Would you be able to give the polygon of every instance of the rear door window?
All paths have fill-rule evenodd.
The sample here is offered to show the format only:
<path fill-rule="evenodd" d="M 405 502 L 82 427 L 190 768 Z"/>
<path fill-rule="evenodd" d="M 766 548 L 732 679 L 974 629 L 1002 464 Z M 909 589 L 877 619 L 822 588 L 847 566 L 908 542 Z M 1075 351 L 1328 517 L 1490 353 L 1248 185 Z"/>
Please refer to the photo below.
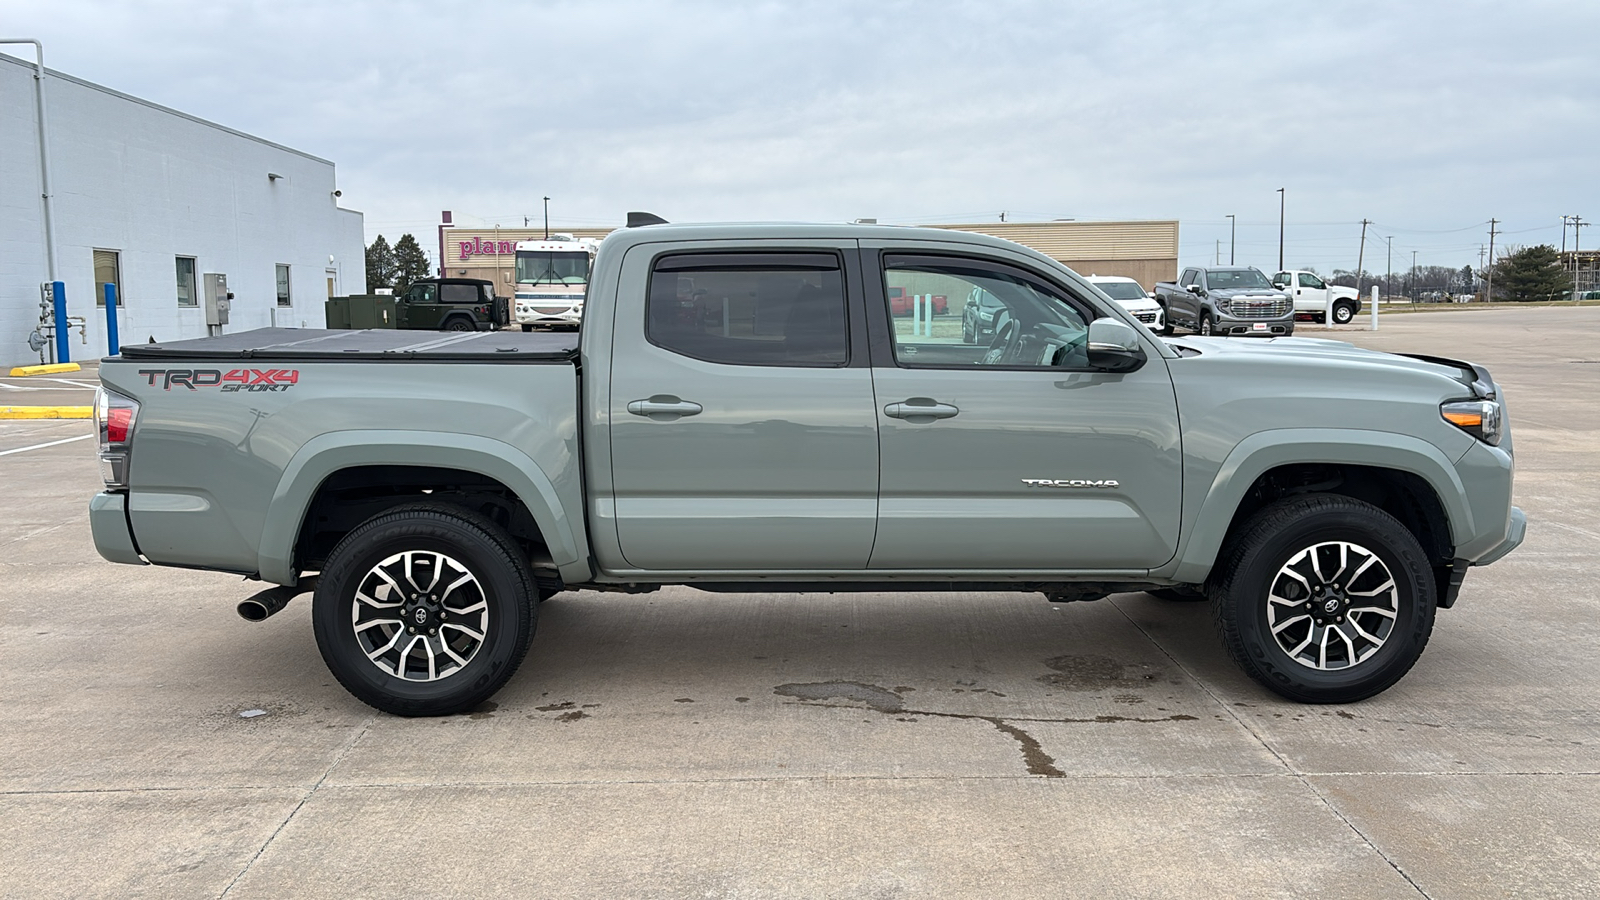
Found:
<path fill-rule="evenodd" d="M 472 284 L 456 284 L 446 283 L 441 286 L 441 293 L 442 301 L 446 303 L 474 304 L 480 302 L 479 286 Z"/>
<path fill-rule="evenodd" d="M 646 336 L 651 343 L 677 354 L 709 362 L 734 365 L 817 367 L 842 367 L 849 361 L 845 294 L 840 259 L 831 253 L 759 253 L 689 254 L 663 257 L 655 262 L 646 303 Z"/>

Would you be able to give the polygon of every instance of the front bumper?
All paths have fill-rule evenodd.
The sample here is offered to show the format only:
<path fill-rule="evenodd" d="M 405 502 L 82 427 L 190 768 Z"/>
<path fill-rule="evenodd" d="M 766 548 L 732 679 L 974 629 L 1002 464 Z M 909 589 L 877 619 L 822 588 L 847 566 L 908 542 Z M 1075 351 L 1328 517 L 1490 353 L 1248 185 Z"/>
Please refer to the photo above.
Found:
<path fill-rule="evenodd" d="M 147 564 L 137 550 L 129 525 L 126 508 L 127 494 L 102 492 L 91 499 L 89 513 L 92 537 L 97 550 L 102 557 L 112 562 L 140 565 Z"/>
<path fill-rule="evenodd" d="M 1510 511 L 1509 525 L 1505 539 L 1471 564 L 1475 566 L 1485 566 L 1497 561 L 1518 547 L 1525 538 L 1527 523 L 1526 515 L 1520 508 L 1513 506 Z"/>
<path fill-rule="evenodd" d="M 1218 309 L 1216 319 L 1213 324 L 1214 333 L 1218 335 L 1231 336 L 1278 337 L 1291 336 L 1294 330 L 1294 320 L 1293 315 L 1270 319 L 1249 319 L 1236 317 Z"/>

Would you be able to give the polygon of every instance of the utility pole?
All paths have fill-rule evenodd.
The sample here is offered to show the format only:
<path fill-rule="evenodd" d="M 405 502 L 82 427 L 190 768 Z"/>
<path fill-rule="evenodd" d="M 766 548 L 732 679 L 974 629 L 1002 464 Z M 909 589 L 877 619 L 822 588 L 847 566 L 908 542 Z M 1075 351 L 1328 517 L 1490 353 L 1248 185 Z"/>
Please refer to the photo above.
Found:
<path fill-rule="evenodd" d="M 1215 240 L 1214 265 L 1220 265 L 1220 239 Z"/>
<path fill-rule="evenodd" d="M 1368 225 L 1372 223 L 1368 220 L 1364 218 L 1361 222 L 1362 228 L 1360 243 L 1360 248 L 1358 252 L 1357 283 L 1356 287 L 1358 303 L 1360 298 L 1362 283 L 1364 256 L 1364 247 L 1365 233 Z"/>
<path fill-rule="evenodd" d="M 1236 227 L 1236 217 L 1233 213 L 1225 216 L 1230 219 L 1230 265 L 1235 265 Z"/>
<path fill-rule="evenodd" d="M 1583 222 L 1580 216 L 1574 215 L 1572 219 L 1574 238 L 1573 244 L 1574 262 L 1574 298 L 1579 297 L 1581 289 L 1579 283 L 1580 270 L 1579 229 L 1591 223 Z"/>
<path fill-rule="evenodd" d="M 1386 275 L 1384 292 L 1386 296 L 1392 295 L 1392 235 L 1386 237 L 1387 245 L 1386 270 Z"/>
<path fill-rule="evenodd" d="M 1489 236 L 1488 264 L 1486 281 L 1485 300 L 1492 303 L 1492 289 L 1494 258 L 1493 254 L 1494 240 L 1497 233 L 1495 227 L 1498 223 L 1497 219 L 1491 218 Z"/>
<path fill-rule="evenodd" d="M 543 196 L 544 210 L 544 238 L 547 242 L 549 238 L 548 205 L 551 198 L 548 196 Z"/>
<path fill-rule="evenodd" d="M 1276 190 L 1280 195 L 1280 233 L 1279 262 L 1278 271 L 1284 271 L 1284 221 L 1286 196 L 1284 187 Z"/>
<path fill-rule="evenodd" d="M 529 217 L 525 215 L 524 217 L 524 228 L 527 228 L 529 223 Z"/>

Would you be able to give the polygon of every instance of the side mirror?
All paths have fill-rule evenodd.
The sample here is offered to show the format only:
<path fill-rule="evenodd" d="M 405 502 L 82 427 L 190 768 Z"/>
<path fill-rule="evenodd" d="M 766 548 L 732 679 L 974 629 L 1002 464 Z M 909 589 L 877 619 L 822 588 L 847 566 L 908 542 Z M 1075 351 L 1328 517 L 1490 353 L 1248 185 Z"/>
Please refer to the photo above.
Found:
<path fill-rule="evenodd" d="M 1187 286 L 1188 292 L 1195 294 L 1199 294 L 1201 290 L 1199 284 L 1191 284 Z"/>
<path fill-rule="evenodd" d="M 1093 368 L 1110 372 L 1126 372 L 1136 370 L 1146 362 L 1147 358 L 1138 335 L 1132 327 L 1117 319 L 1107 317 L 1093 320 L 1089 325 L 1087 340 L 1087 353 L 1089 365 Z"/>

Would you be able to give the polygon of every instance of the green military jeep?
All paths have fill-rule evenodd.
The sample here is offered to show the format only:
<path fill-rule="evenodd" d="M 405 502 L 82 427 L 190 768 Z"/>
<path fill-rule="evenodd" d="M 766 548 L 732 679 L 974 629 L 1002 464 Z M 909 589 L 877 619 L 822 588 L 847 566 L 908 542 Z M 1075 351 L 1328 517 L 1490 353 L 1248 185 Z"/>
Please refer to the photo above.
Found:
<path fill-rule="evenodd" d="M 437 277 L 422 279 L 412 283 L 404 294 L 396 298 L 397 327 L 404 329 L 459 331 L 496 330 L 509 322 L 509 305 L 506 299 L 495 297 L 493 282 L 481 279 Z"/>

